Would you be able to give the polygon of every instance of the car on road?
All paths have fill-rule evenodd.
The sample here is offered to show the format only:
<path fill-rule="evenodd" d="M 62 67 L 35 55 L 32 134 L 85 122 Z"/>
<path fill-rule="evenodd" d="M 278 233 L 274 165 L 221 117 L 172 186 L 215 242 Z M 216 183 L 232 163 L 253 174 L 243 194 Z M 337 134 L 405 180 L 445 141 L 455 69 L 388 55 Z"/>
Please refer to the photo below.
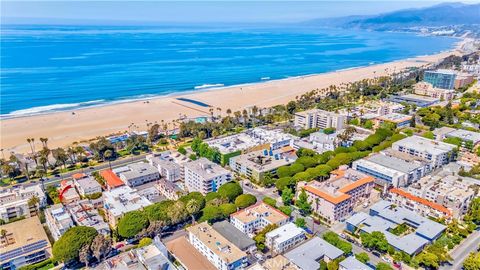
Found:
<path fill-rule="evenodd" d="M 375 251 L 373 251 L 372 254 L 378 257 L 382 256 L 381 255 L 379 252 Z"/>
<path fill-rule="evenodd" d="M 380 257 L 382 258 L 382 260 L 388 263 L 391 263 L 393 261 L 391 259 L 385 256 Z"/>
<path fill-rule="evenodd" d="M 340 233 L 339 236 L 344 239 L 346 238 L 346 235 L 342 233 Z"/>
<path fill-rule="evenodd" d="M 89 167 L 89 169 L 94 170 L 96 168 L 92 167 Z"/>

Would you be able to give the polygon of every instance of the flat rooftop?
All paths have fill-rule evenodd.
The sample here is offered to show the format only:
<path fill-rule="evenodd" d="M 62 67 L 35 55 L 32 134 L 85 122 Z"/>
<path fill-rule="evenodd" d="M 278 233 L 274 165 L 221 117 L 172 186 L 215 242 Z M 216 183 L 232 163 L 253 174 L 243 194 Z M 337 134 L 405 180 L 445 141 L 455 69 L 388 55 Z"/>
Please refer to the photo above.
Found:
<path fill-rule="evenodd" d="M 461 129 L 457 129 L 453 131 L 446 134 L 446 137 L 456 137 L 461 139 L 465 141 L 472 141 L 474 145 L 480 142 L 480 133 Z"/>
<path fill-rule="evenodd" d="M 376 117 L 376 118 L 380 120 L 387 121 L 391 122 L 398 123 L 411 120 L 412 118 L 412 116 L 398 113 L 393 113 L 385 115 Z"/>
<path fill-rule="evenodd" d="M 133 179 L 141 177 L 146 175 L 157 174 L 159 173 L 157 169 L 157 168 L 154 167 L 147 163 L 142 162 L 138 162 L 138 163 L 129 164 L 129 165 L 121 167 L 114 169 L 113 170 L 114 173 L 121 176 L 128 180 L 129 179 Z"/>
<path fill-rule="evenodd" d="M 302 269 L 319 269 L 320 265 L 318 261 L 322 259 L 325 255 L 326 256 L 331 259 L 335 259 L 339 257 L 344 253 L 342 251 L 319 237 L 316 236 L 290 251 L 283 255 Z"/>
<path fill-rule="evenodd" d="M 184 164 L 184 166 L 187 170 L 187 168 L 197 174 L 206 179 L 208 179 L 228 174 L 232 174 L 231 173 L 230 171 L 225 169 L 219 165 L 213 162 L 212 162 L 206 158 L 202 157 L 202 158 Z"/>
<path fill-rule="evenodd" d="M 197 270 L 217 270 L 215 266 L 208 261 L 206 257 L 205 257 L 188 242 L 187 238 L 183 237 L 180 237 L 166 243 L 166 246 L 169 252 L 172 253 L 175 258 L 183 265 L 188 269 Z"/>
<path fill-rule="evenodd" d="M 409 173 L 423 166 L 423 164 L 419 162 L 412 161 L 408 161 L 397 157 L 381 153 L 378 153 L 365 158 L 367 160 L 378 165 L 392 170 L 397 171 L 404 173 Z M 384 170 L 384 168 L 381 169 Z"/>
<path fill-rule="evenodd" d="M 258 219 L 263 218 L 269 221 L 270 223 L 275 224 L 285 220 L 289 220 L 289 217 L 279 210 L 263 202 L 259 202 L 259 203 L 238 211 L 232 214 L 231 213 L 231 217 L 235 217 L 244 223 L 248 223 Z"/>
<path fill-rule="evenodd" d="M 291 164 L 297 159 L 296 155 L 287 154 L 280 150 L 271 150 L 263 149 L 265 150 L 256 151 L 230 158 L 238 163 L 242 164 L 257 171 L 262 172 L 268 172 L 273 170 L 279 167 Z"/>
<path fill-rule="evenodd" d="M 254 240 L 250 238 L 230 223 L 228 221 L 224 220 L 224 221 L 214 223 L 212 226 L 215 231 L 216 231 L 237 247 L 241 250 L 245 251 L 245 250 L 254 245 L 255 245 L 255 241 Z"/>
<path fill-rule="evenodd" d="M 420 152 L 425 152 L 433 155 L 437 155 L 452 151 L 456 147 L 453 145 L 442 142 L 440 142 L 426 138 L 415 135 L 408 137 L 394 143 L 393 142 L 393 146 L 401 146 L 405 148 L 414 149 Z"/>
<path fill-rule="evenodd" d="M 291 222 L 290 222 L 286 224 L 271 231 L 266 234 L 266 237 L 276 237 L 275 240 L 276 241 L 281 243 L 296 236 L 301 234 L 305 234 L 305 231 L 301 228 L 300 228 L 293 223 Z"/>
<path fill-rule="evenodd" d="M 5 230 L 7 233 L 7 238 L 15 240 L 13 242 L 9 240 L 9 245 L 5 246 L 0 246 L 0 254 L 3 254 L 28 245 L 39 242 L 39 241 L 43 241 L 43 245 L 46 249 L 50 249 L 51 246 L 46 233 L 38 217 L 35 216 L 0 226 L 0 230 Z M 39 248 L 34 250 L 38 250 L 40 247 Z"/>

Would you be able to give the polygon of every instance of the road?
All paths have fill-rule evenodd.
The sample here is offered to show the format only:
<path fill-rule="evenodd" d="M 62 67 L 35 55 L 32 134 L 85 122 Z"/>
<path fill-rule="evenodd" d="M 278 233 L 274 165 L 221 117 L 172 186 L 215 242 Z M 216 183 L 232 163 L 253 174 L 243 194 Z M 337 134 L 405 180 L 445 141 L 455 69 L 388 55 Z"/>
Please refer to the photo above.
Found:
<path fill-rule="evenodd" d="M 244 193 L 252 194 L 256 197 L 258 201 L 263 200 L 264 197 L 270 197 L 277 200 L 281 197 L 274 190 L 276 189 L 273 187 L 269 188 L 259 187 L 255 186 L 246 180 L 242 180 L 244 181 L 241 181 L 241 185 L 244 191 Z"/>
<path fill-rule="evenodd" d="M 468 256 L 471 252 L 475 252 L 479 248 L 480 244 L 480 230 L 478 230 L 473 232 L 470 236 L 467 237 L 465 241 L 451 251 L 450 254 L 453 260 L 451 264 L 440 267 L 440 269 L 444 270 L 451 269 L 461 269 L 463 262 Z"/>

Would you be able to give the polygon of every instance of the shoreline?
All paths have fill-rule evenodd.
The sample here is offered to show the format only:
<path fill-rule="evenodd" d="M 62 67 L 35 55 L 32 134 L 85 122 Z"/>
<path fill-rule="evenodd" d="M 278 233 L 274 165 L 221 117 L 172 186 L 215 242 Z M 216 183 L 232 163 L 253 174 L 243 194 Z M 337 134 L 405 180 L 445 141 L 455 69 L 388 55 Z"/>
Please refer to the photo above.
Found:
<path fill-rule="evenodd" d="M 162 122 L 171 123 L 182 115 L 192 118 L 208 114 L 208 107 L 203 107 L 177 99 L 184 98 L 196 100 L 210 105 L 215 110 L 215 114 L 225 115 L 226 110 L 238 111 L 255 105 L 259 107 L 267 107 L 286 103 L 297 96 L 309 91 L 343 83 L 351 82 L 385 75 L 395 70 L 399 71 L 409 67 L 418 67 L 433 64 L 450 55 L 459 53 L 469 39 L 462 39 L 450 50 L 430 55 L 413 57 L 394 61 L 363 66 L 347 68 L 323 73 L 302 75 L 285 78 L 197 90 L 184 91 L 163 95 L 115 102 L 66 110 L 42 113 L 31 115 L 22 115 L 0 119 L 0 126 L 1 134 L 0 147 L 6 151 L 27 152 L 29 148 L 25 138 L 34 138 L 45 137 L 49 138 L 49 147 L 63 147 L 74 142 L 78 142 L 125 131 L 132 127 L 137 130 L 145 129 L 147 123 Z M 215 108 L 221 108 L 220 112 Z"/>

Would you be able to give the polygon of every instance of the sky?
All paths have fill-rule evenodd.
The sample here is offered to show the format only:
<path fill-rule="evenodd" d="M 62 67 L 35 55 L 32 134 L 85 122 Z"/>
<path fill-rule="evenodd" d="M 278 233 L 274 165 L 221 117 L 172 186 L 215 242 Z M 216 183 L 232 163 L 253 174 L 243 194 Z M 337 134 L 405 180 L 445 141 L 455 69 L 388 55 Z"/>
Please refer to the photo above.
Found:
<path fill-rule="evenodd" d="M 417 8 L 429 6 L 441 3 L 443 1 L 407 1 L 403 0 L 391 1 L 354 0 L 348 1 L 233 1 L 178 1 L 174 2 L 164 1 L 40 1 L 5 1 L 1 0 L 1 15 L 3 23 L 27 22 L 32 21 L 63 23 L 107 23 L 123 22 L 142 23 L 140 22 L 179 23 L 238 22 L 250 23 L 259 22 L 279 23 L 284 22 L 299 22 L 317 18 L 338 17 L 352 15 L 370 15 L 408 8 Z M 467 1 L 467 3 L 478 2 L 478 1 Z"/>

